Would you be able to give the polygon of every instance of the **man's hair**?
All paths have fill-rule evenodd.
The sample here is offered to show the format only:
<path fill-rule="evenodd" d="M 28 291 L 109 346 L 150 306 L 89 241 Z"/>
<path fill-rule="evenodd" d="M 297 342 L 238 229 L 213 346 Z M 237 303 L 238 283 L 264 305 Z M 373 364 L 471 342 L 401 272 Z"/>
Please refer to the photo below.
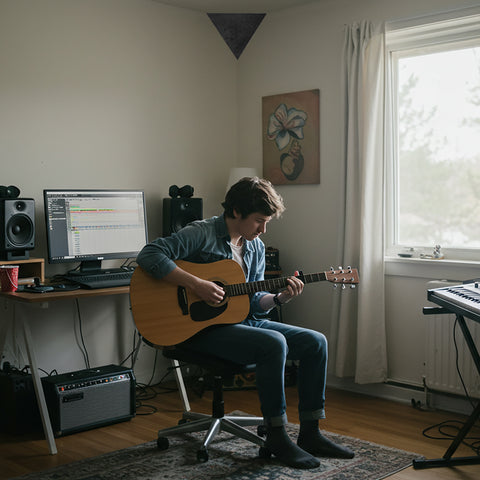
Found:
<path fill-rule="evenodd" d="M 276 191 L 270 181 L 256 177 L 244 177 L 230 188 L 226 195 L 225 200 L 222 204 L 225 210 L 226 217 L 234 218 L 234 210 L 241 214 L 241 218 L 245 218 L 250 214 L 258 212 L 266 216 L 279 217 L 285 209 L 282 197 Z"/>

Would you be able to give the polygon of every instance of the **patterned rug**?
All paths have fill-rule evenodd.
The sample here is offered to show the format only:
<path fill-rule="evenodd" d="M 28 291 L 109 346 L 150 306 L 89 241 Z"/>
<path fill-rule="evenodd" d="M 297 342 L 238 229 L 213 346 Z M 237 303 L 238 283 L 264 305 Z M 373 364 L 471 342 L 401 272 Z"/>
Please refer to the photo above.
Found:
<path fill-rule="evenodd" d="M 355 451 L 355 458 L 347 460 L 322 458 L 320 467 L 310 470 L 302 470 L 286 467 L 273 458 L 267 460 L 259 458 L 257 446 L 223 432 L 214 439 L 209 448 L 209 460 L 205 463 L 198 463 L 196 456 L 197 444 L 203 437 L 202 433 L 184 434 L 169 438 L 170 446 L 167 450 L 159 451 L 155 441 L 111 453 L 61 466 L 46 471 L 15 477 L 15 480 L 210 480 L 221 479 L 244 480 L 318 480 L 378 480 L 389 476 L 411 465 L 414 458 L 423 458 L 416 454 L 337 434 L 324 432 L 329 438 L 338 443 L 346 445 Z M 289 424 L 287 427 L 292 439 L 297 437 L 298 425 Z"/>

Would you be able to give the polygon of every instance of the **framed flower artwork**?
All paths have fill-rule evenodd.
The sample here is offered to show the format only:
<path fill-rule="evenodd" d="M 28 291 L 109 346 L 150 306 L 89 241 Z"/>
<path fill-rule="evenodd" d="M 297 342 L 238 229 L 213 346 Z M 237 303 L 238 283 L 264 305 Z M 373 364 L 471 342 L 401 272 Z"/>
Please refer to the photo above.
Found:
<path fill-rule="evenodd" d="M 298 184 L 320 184 L 319 118 L 320 100 L 320 89 L 315 89 L 262 97 L 263 176 L 275 185 Z"/>

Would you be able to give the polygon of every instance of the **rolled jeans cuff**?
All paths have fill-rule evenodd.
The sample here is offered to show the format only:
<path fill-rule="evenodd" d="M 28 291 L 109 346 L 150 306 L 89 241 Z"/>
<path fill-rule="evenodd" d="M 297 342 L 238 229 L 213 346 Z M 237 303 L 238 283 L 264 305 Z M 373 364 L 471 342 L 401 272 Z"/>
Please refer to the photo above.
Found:
<path fill-rule="evenodd" d="M 275 427 L 279 427 L 287 424 L 288 422 L 287 416 L 288 415 L 284 414 L 283 415 L 275 417 L 264 418 L 264 422 L 266 426 Z"/>
<path fill-rule="evenodd" d="M 311 411 L 307 411 L 299 412 L 299 420 L 302 421 L 317 420 L 326 418 L 325 411 L 323 408 Z"/>

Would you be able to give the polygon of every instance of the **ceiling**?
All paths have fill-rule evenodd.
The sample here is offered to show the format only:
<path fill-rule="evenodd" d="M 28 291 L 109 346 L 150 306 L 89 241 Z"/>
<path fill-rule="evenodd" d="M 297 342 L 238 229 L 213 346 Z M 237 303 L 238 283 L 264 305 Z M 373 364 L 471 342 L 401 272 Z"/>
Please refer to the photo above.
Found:
<path fill-rule="evenodd" d="M 153 0 L 157 2 L 178 7 L 194 10 L 206 13 L 266 13 L 306 4 L 315 1 L 317 2 L 325 0 Z"/>

